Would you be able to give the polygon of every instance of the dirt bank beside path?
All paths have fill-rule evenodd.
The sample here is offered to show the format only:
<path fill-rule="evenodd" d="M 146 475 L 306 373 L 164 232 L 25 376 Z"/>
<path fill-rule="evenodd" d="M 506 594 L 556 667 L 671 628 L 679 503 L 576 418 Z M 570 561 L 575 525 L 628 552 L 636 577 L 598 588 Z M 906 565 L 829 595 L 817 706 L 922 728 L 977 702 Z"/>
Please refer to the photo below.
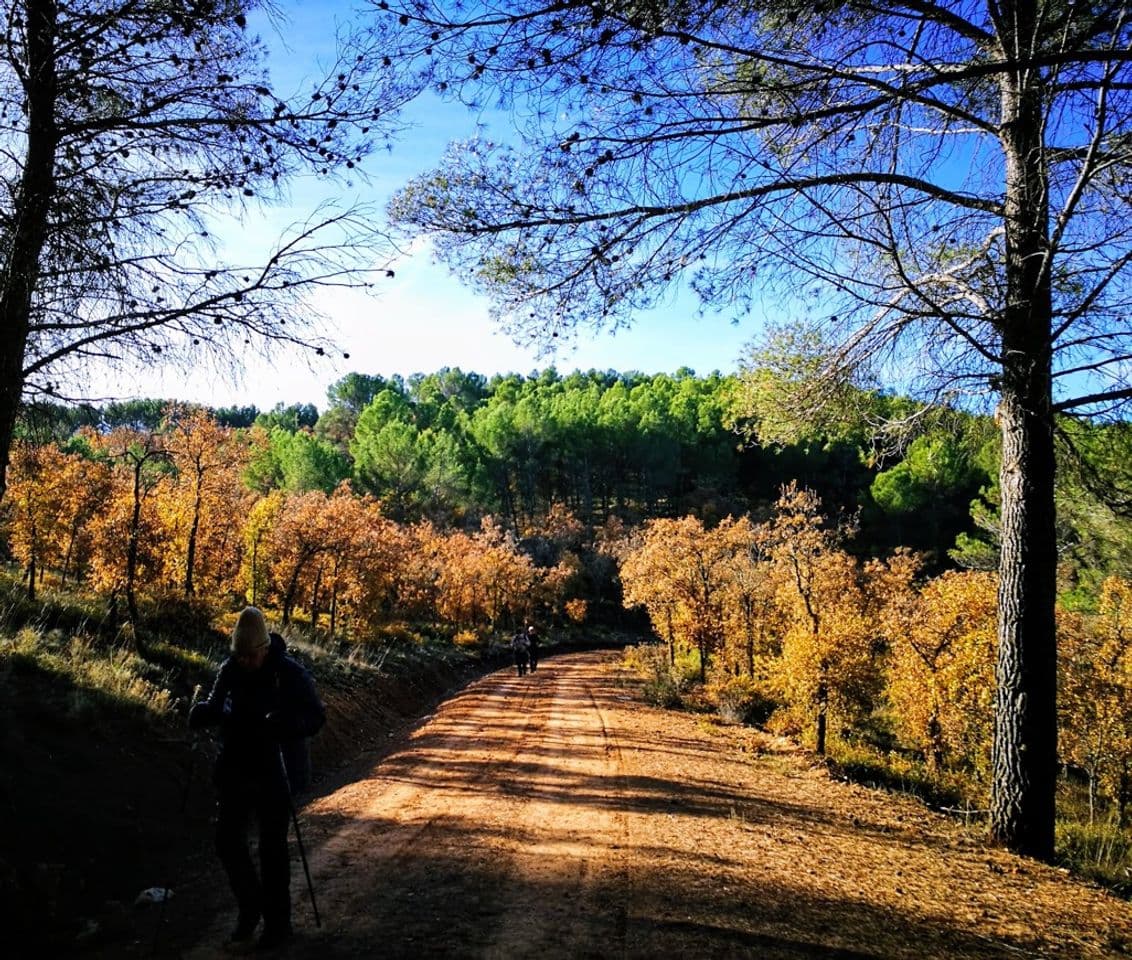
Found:
<path fill-rule="evenodd" d="M 297 938 L 281 955 L 312 960 L 379 957 L 560 958 L 615 957 L 909 958 L 1122 957 L 1132 952 L 1132 905 L 1069 879 L 1058 870 L 986 849 L 960 826 L 932 814 L 916 802 L 833 780 L 803 752 L 753 731 L 641 706 L 619 677 L 614 653 L 576 653 L 548 659 L 532 677 L 495 673 L 462 690 L 360 779 L 308 805 L 302 819 L 323 925 L 315 930 L 300 866 L 294 868 Z M 196 960 L 226 955 L 216 948 L 231 921 L 215 921 L 185 955 Z"/>

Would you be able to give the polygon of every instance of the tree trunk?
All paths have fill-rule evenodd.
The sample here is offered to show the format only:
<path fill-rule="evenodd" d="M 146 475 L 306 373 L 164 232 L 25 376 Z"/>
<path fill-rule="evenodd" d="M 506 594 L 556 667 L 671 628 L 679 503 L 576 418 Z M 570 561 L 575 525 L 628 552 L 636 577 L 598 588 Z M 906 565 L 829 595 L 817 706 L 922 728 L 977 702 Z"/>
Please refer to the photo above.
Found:
<path fill-rule="evenodd" d="M 133 506 L 128 536 L 125 578 L 125 594 L 129 619 L 134 631 L 135 642 L 140 652 L 139 618 L 135 587 L 139 552 L 142 474 L 144 460 L 139 459 L 134 468 Z"/>
<path fill-rule="evenodd" d="M 24 360 L 30 325 L 31 304 L 40 275 L 40 259 L 47 231 L 48 213 L 55 187 L 54 168 L 58 136 L 55 119 L 57 84 L 54 48 L 57 10 L 54 0 L 29 0 L 27 7 L 27 62 L 24 82 L 27 96 L 28 136 L 25 161 L 11 211 L 0 276 L 0 500 L 4 495 L 11 447 L 25 379 Z"/>
<path fill-rule="evenodd" d="M 184 586 L 184 594 L 187 599 L 194 594 L 194 584 L 193 579 L 201 510 L 202 495 L 200 478 L 198 478 L 194 499 L 192 520 L 188 537 Z"/>
<path fill-rule="evenodd" d="M 933 704 L 932 712 L 928 724 L 929 749 L 928 754 L 929 768 L 933 776 L 937 777 L 942 773 L 944 762 L 943 732 L 938 705 Z"/>
<path fill-rule="evenodd" d="M 318 621 L 320 614 L 320 606 L 319 608 L 323 568 L 321 564 L 316 572 L 314 584 L 312 588 L 311 597 L 310 619 L 311 623 L 312 639 L 317 635 Z"/>
<path fill-rule="evenodd" d="M 675 667 L 676 661 L 674 637 L 672 618 L 672 609 L 671 604 L 666 604 L 665 608 L 666 614 L 666 622 L 667 638 L 669 650 L 670 666 Z"/>
<path fill-rule="evenodd" d="M 337 624 L 337 610 L 338 602 L 339 578 L 342 559 L 340 554 L 337 554 L 334 559 L 331 593 L 329 608 L 329 639 L 333 640 L 336 634 Z"/>
<path fill-rule="evenodd" d="M 1042 154 L 1042 96 L 1038 71 L 1020 67 L 1002 82 L 1003 119 L 1001 136 L 1006 162 L 1006 303 L 1002 326 L 1002 382 L 998 415 L 1002 438 L 1002 548 L 1000 564 L 991 818 L 991 836 L 1015 852 L 1048 860 L 1053 856 L 1057 751 L 1055 594 L 1056 588 L 1056 545 L 1054 494 L 1055 462 L 1053 434 L 1051 361 L 1052 309 L 1049 264 L 1047 173 Z M 1035 14 L 1032 0 L 1015 3 L 1016 40 L 1004 39 L 1007 58 L 1028 56 Z"/>
<path fill-rule="evenodd" d="M 61 576 L 61 585 L 65 586 L 69 575 L 74 546 L 78 535 L 78 527 L 74 523 L 70 528 L 67 545 L 63 561 Z"/>
<path fill-rule="evenodd" d="M 824 680 L 819 683 L 816 697 L 817 709 L 817 717 L 815 751 L 820 756 L 824 756 L 826 752 L 826 745 L 828 714 L 828 688 Z"/>
<path fill-rule="evenodd" d="M 289 625 L 295 608 L 300 577 L 306 563 L 311 559 L 312 554 L 304 552 L 299 558 L 292 572 L 284 598 L 282 622 L 284 626 Z"/>
<path fill-rule="evenodd" d="M 754 618 L 749 603 L 744 603 L 744 624 L 746 644 L 746 662 L 747 674 L 753 681 L 754 677 L 754 626 L 753 622 Z"/>
<path fill-rule="evenodd" d="M 1129 803 L 1132 798 L 1132 781 L 1127 762 L 1125 762 L 1122 768 L 1119 782 L 1117 804 L 1118 802 L 1118 826 L 1124 830 L 1128 825 L 1128 813 Z"/>

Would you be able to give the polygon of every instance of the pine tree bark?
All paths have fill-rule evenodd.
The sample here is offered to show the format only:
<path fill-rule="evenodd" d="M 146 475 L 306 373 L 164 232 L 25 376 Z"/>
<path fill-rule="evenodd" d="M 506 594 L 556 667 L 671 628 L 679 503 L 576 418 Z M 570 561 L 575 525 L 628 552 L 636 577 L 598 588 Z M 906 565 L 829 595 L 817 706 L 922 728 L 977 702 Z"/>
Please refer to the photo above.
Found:
<path fill-rule="evenodd" d="M 991 825 L 991 837 L 1017 852 L 1047 860 L 1053 856 L 1057 751 L 1055 595 L 1056 590 L 1055 471 L 1052 400 L 1052 302 L 1049 263 L 1048 210 L 1048 175 L 1043 154 L 1043 99 L 1038 69 L 1021 65 L 1003 80 L 1001 140 L 1006 160 L 1006 305 L 1002 325 L 1002 377 L 998 415 L 1002 438 L 1002 545 L 999 586 Z M 1023 61 L 1030 53 L 1027 39 L 1034 35 L 1035 6 L 1031 0 L 1013 3 L 1017 33 L 1005 55 Z"/>
<path fill-rule="evenodd" d="M 11 447 L 24 386 L 24 363 L 29 331 L 32 299 L 39 278 L 40 260 L 46 236 L 49 207 L 54 190 L 54 170 L 58 136 L 55 113 L 57 78 L 55 63 L 56 5 L 54 0 L 28 0 L 26 32 L 26 69 L 22 77 L 28 114 L 28 139 L 26 159 L 12 207 L 13 221 L 0 277 L 0 500 L 4 496 Z"/>

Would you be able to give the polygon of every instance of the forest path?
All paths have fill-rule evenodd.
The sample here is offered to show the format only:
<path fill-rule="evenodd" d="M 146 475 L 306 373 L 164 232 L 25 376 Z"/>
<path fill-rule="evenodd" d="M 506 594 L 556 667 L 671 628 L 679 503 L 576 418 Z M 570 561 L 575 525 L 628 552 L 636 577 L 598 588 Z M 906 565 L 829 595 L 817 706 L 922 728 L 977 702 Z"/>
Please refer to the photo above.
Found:
<path fill-rule="evenodd" d="M 464 688 L 356 781 L 307 805 L 301 817 L 322 924 L 316 930 L 300 864 L 293 864 L 296 939 L 277 955 L 314 960 L 378 957 L 540 958 L 751 957 L 769 960 L 895 958 L 1122 957 L 1132 953 L 1132 905 L 1070 879 L 1061 871 L 984 847 L 972 833 L 912 800 L 837 781 L 803 751 L 752 730 L 642 706 L 618 671 L 616 654 L 569 653 L 546 660 L 527 678 L 502 670 Z M 231 917 L 205 931 L 186 956 L 199 960 L 217 956 Z"/>

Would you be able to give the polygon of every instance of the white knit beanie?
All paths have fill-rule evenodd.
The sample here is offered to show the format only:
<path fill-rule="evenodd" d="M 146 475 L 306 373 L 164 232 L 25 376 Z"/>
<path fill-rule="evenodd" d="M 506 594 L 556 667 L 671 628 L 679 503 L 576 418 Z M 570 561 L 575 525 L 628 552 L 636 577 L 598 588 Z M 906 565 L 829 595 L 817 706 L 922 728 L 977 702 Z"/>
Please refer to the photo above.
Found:
<path fill-rule="evenodd" d="M 257 608 L 253 606 L 247 606 L 240 614 L 233 630 L 231 645 L 231 652 L 238 656 L 255 652 L 264 647 L 268 646 L 270 641 L 267 626 L 263 613 Z"/>

